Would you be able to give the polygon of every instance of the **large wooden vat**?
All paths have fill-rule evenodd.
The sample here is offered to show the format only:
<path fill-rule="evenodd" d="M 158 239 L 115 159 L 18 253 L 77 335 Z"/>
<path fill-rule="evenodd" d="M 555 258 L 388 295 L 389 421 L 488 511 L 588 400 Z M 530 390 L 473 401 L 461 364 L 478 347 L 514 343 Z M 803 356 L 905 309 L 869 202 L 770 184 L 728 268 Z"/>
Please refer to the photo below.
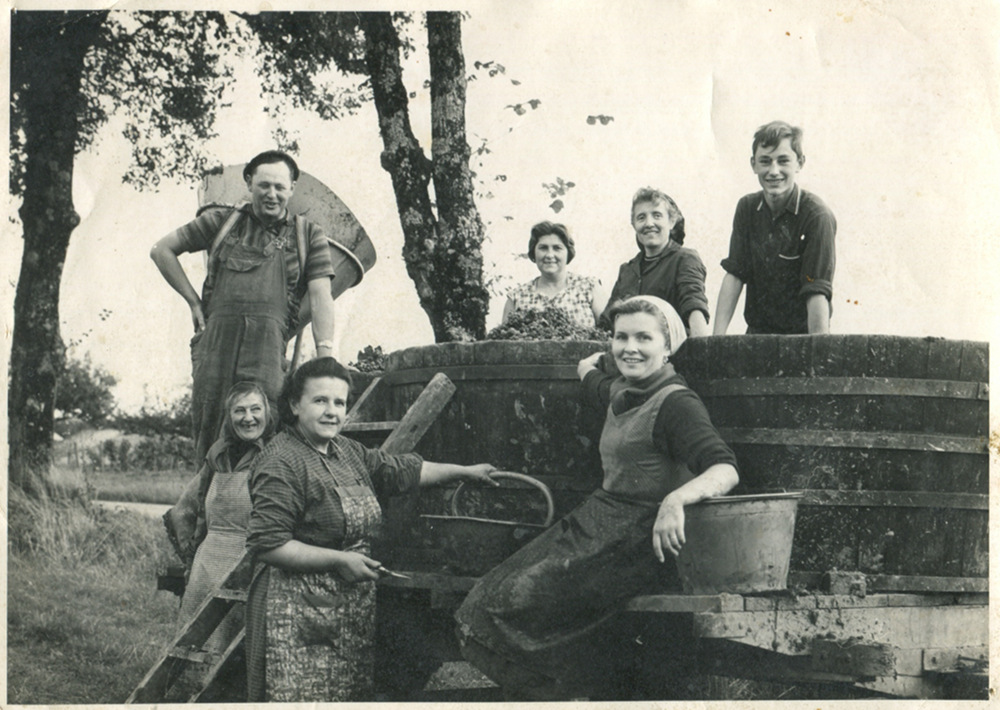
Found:
<path fill-rule="evenodd" d="M 919 591 L 982 591 L 986 590 L 988 510 L 988 345 L 974 342 L 863 335 L 793 336 L 737 336 L 689 339 L 673 360 L 705 402 L 715 424 L 737 454 L 742 478 L 738 492 L 803 491 L 792 556 L 793 581 L 834 570 L 864 572 L 871 588 Z M 558 514 L 563 514 L 600 483 L 601 473 L 597 444 L 603 413 L 588 410 L 581 402 L 576 367 L 578 360 L 607 346 L 605 342 L 489 341 L 413 348 L 391 354 L 386 374 L 388 418 L 397 418 L 436 372 L 445 372 L 458 387 L 454 398 L 417 450 L 433 460 L 462 462 L 490 461 L 500 467 L 541 477 L 554 491 Z M 419 512 L 442 513 L 444 501 L 425 490 Z"/>
<path fill-rule="evenodd" d="M 986 343 L 878 335 L 770 336 L 744 335 L 687 340 L 674 362 L 705 402 L 713 421 L 738 455 L 743 489 L 804 491 L 796 529 L 791 568 L 803 572 L 856 570 L 867 574 L 877 588 L 919 590 L 986 590 L 988 509 L 988 347 Z"/>

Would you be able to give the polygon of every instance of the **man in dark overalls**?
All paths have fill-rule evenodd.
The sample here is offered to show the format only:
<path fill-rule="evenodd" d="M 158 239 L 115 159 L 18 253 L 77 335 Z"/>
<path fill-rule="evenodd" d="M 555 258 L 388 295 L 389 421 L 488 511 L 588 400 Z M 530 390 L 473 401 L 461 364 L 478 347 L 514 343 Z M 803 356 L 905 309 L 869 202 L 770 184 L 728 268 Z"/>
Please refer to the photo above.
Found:
<path fill-rule="evenodd" d="M 191 310 L 195 333 L 191 343 L 193 371 L 192 412 L 197 461 L 201 462 L 220 431 L 224 395 L 234 382 L 246 380 L 258 383 L 275 405 L 283 382 L 287 341 L 296 330 L 300 306 L 307 294 L 311 309 L 313 334 L 318 357 L 333 355 L 334 310 L 330 279 L 334 275 L 328 243 L 319 226 L 289 214 L 287 207 L 300 172 L 294 160 L 285 153 L 270 150 L 253 158 L 242 171 L 252 200 L 235 208 L 213 208 L 156 242 L 150 255 L 168 284 L 184 298 Z M 178 260 L 179 253 L 209 251 L 208 270 L 200 299 Z"/>

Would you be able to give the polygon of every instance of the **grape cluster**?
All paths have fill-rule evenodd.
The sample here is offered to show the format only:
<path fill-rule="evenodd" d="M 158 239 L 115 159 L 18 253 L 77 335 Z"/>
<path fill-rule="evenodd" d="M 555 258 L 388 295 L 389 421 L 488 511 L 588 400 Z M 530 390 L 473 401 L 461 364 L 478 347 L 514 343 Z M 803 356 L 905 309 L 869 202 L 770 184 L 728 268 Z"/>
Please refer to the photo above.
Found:
<path fill-rule="evenodd" d="M 380 372 L 385 370 L 387 357 L 383 352 L 381 346 L 373 347 L 369 345 L 358 353 L 356 362 L 349 363 L 349 366 L 354 368 L 360 372 Z"/>
<path fill-rule="evenodd" d="M 506 323 L 491 330 L 487 335 L 487 340 L 603 340 L 608 337 L 606 332 L 596 328 L 581 327 L 572 320 L 565 311 L 557 307 L 549 307 L 542 310 L 516 311 Z"/>

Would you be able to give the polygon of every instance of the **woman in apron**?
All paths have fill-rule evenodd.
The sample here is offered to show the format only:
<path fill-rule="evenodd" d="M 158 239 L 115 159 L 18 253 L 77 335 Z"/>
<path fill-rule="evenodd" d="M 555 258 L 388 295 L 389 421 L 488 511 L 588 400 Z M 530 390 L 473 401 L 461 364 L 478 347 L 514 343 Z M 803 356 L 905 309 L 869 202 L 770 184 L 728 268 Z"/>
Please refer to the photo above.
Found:
<path fill-rule="evenodd" d="M 734 455 L 713 427 L 702 402 L 670 364 L 669 357 L 685 339 L 684 323 L 669 304 L 656 297 L 638 296 L 616 305 L 610 312 L 614 330 L 611 352 L 620 375 L 608 375 L 598 368 L 603 353 L 581 360 L 578 370 L 586 394 L 608 411 L 599 444 L 604 472 L 603 485 L 578 508 L 480 579 L 455 615 L 464 656 L 505 689 L 512 699 L 556 700 L 604 693 L 617 672 L 612 663 L 622 658 L 610 621 L 625 600 L 639 593 L 660 592 L 677 583 L 676 568 L 666 553 L 676 556 L 684 542 L 684 506 L 730 491 L 738 481 Z"/>
<path fill-rule="evenodd" d="M 202 602 L 225 578 L 244 554 L 250 510 L 248 479 L 250 464 L 273 433 L 274 421 L 266 394 L 260 386 L 252 382 L 238 382 L 230 388 L 225 400 L 222 435 L 210 448 L 198 475 L 197 510 L 193 511 L 191 523 L 182 528 L 193 532 L 187 540 L 174 540 L 190 568 L 178 617 L 178 625 L 182 626 L 192 619 Z M 235 608 L 215 630 L 206 643 L 203 650 L 220 655 L 243 628 L 243 613 Z M 193 560 L 189 555 L 188 550 L 193 551 Z"/>
<path fill-rule="evenodd" d="M 370 544 L 381 522 L 380 499 L 423 485 L 466 479 L 496 485 L 489 475 L 495 468 L 487 463 L 465 466 L 428 462 L 415 454 L 389 455 L 338 435 L 345 421 L 350 382 L 349 372 L 333 358 L 317 358 L 299 367 L 287 381 L 280 403 L 284 430 L 276 436 L 252 465 L 250 484 L 252 507 L 247 545 L 259 563 L 250 592 L 247 624 L 249 701 L 287 702 L 344 702 L 373 700 L 375 581 L 387 571 L 370 556 Z"/>

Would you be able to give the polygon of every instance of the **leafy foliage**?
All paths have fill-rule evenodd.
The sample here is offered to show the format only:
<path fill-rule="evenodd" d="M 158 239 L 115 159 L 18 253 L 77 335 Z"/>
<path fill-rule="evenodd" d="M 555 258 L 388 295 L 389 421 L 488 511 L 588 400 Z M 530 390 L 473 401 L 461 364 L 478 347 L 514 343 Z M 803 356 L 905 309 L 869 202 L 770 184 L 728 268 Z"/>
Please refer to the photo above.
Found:
<path fill-rule="evenodd" d="M 55 398 L 55 407 L 66 413 L 71 413 L 92 424 L 100 424 L 112 414 L 114 407 L 114 398 L 111 390 L 117 383 L 116 378 L 101 367 L 93 365 L 88 354 L 82 359 L 69 359 L 65 368 L 57 380 Z"/>
<path fill-rule="evenodd" d="M 256 56 L 263 92 L 278 101 L 266 109 L 271 116 L 279 115 L 288 105 L 313 111 L 324 120 L 334 120 L 354 113 L 371 99 L 370 83 L 366 79 L 351 86 L 336 86 L 333 80 L 336 74 L 367 76 L 364 60 L 364 38 L 359 26 L 358 14 L 353 12 L 266 12 L 240 15 L 261 42 Z"/>
<path fill-rule="evenodd" d="M 151 407 L 144 406 L 135 414 L 117 414 L 110 420 L 113 425 L 124 432 L 150 436 L 171 435 L 185 437 L 190 436 L 192 428 L 191 409 L 191 394 L 187 393 L 175 401 L 165 406 Z"/>
<path fill-rule="evenodd" d="M 487 340 L 605 340 L 608 334 L 599 329 L 582 327 L 575 323 L 562 308 L 550 307 L 540 310 L 516 311 L 506 323 L 491 330 L 487 335 Z"/>
<path fill-rule="evenodd" d="M 132 143 L 133 161 L 122 178 L 138 188 L 155 187 L 165 178 L 199 178 L 210 164 L 202 146 L 215 135 L 212 126 L 233 78 L 233 69 L 224 57 L 238 55 L 246 41 L 246 31 L 221 12 L 103 11 L 104 21 L 83 63 L 80 90 L 63 97 L 66 110 L 78 114 L 78 131 L 74 139 L 77 153 L 91 145 L 100 129 L 112 115 L 125 118 L 124 135 Z M 38 61 L 38 53 L 52 50 L 62 36 L 74 32 L 81 13 L 17 12 L 21 26 L 14 34 L 11 55 L 11 191 L 16 195 L 23 194 L 26 159 L 23 103 L 34 93 L 60 89 L 45 86 L 52 79 L 44 74 L 45 63 Z"/>

